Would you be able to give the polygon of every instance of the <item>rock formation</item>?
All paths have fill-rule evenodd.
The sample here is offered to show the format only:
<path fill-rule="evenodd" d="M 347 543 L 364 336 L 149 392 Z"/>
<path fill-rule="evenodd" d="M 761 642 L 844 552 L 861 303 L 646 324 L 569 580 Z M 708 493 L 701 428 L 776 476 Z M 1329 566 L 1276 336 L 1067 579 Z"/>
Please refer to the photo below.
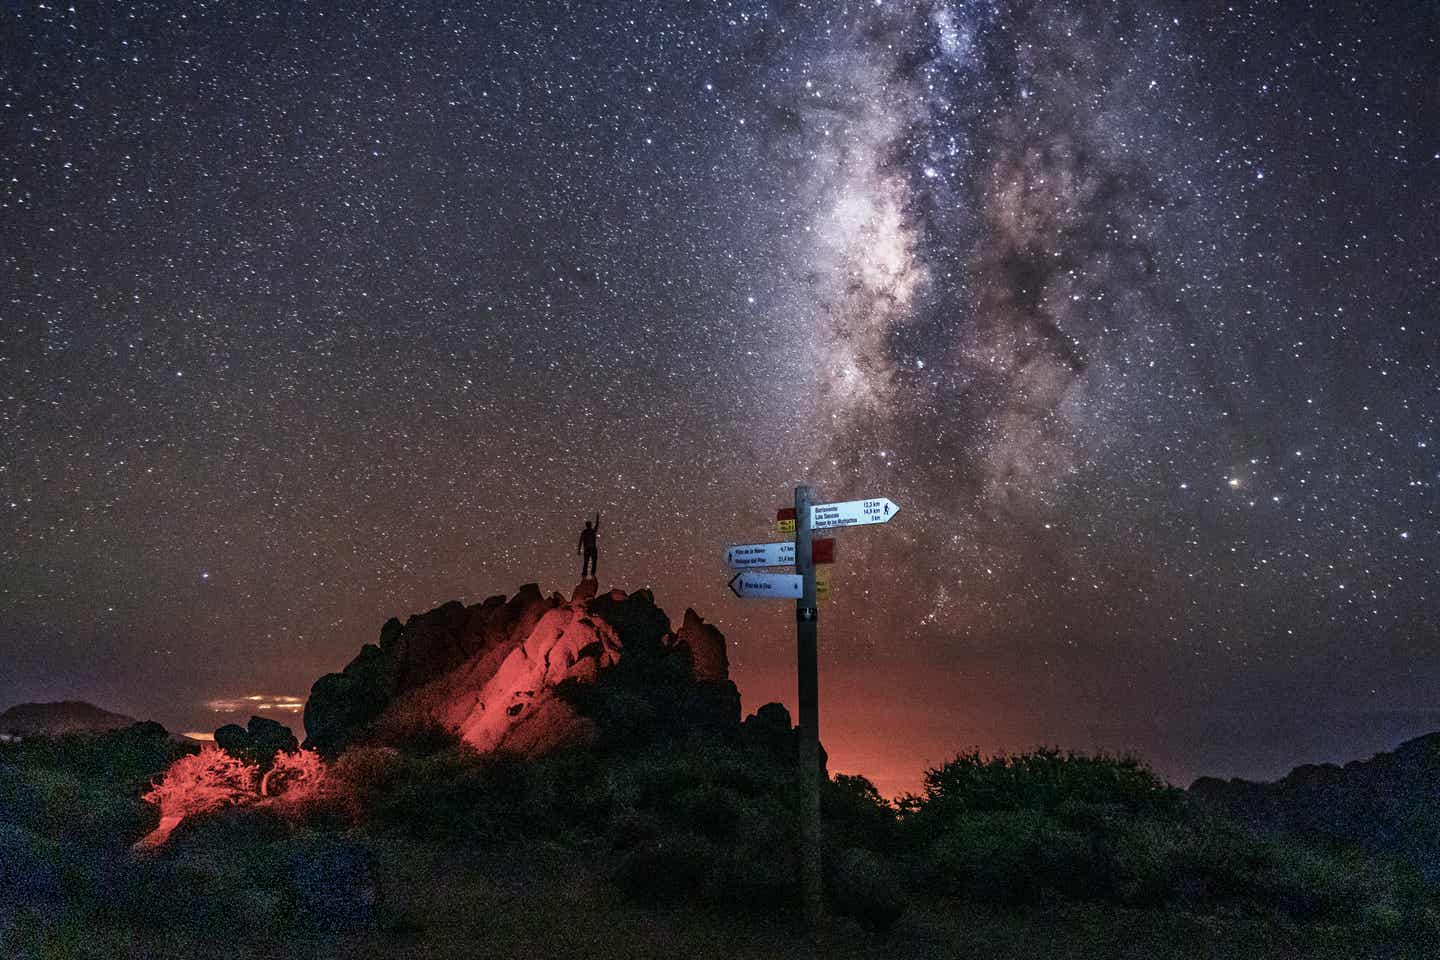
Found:
<path fill-rule="evenodd" d="M 677 634 L 649 591 L 598 593 L 594 580 L 580 583 L 568 601 L 556 592 L 545 597 L 534 583 L 525 585 L 512 597 L 494 596 L 469 607 L 456 600 L 402 622 L 393 618 L 382 627 L 377 644 L 366 644 L 344 670 L 316 680 L 304 712 L 306 746 L 332 756 L 353 742 L 400 744 L 441 730 L 480 750 L 540 754 L 564 746 L 594 742 L 608 725 L 619 730 L 641 724 L 665 734 L 708 728 L 739 728 L 739 694 L 729 678 L 724 636 L 689 609 Z"/>

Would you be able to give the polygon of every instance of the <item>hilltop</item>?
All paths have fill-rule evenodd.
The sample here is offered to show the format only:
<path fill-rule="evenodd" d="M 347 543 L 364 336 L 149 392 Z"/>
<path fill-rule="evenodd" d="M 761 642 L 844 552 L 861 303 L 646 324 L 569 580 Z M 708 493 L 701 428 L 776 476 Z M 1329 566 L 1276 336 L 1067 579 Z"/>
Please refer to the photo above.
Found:
<path fill-rule="evenodd" d="M 1257 782 L 1200 777 L 1191 787 L 1188 795 L 1201 806 L 1246 824 L 1253 830 L 1268 835 L 1291 834 L 1327 843 L 1359 846 L 1371 854 L 1392 857 L 1414 866 L 1429 884 L 1440 884 L 1440 732 L 1405 741 L 1394 750 L 1344 764 L 1311 764 L 1297 767 L 1275 782 Z"/>
<path fill-rule="evenodd" d="M 138 722 L 135 718 L 109 711 L 84 701 L 20 703 L 0 713 L 0 735 L 19 736 L 57 736 L 70 733 L 99 732 L 128 727 Z"/>

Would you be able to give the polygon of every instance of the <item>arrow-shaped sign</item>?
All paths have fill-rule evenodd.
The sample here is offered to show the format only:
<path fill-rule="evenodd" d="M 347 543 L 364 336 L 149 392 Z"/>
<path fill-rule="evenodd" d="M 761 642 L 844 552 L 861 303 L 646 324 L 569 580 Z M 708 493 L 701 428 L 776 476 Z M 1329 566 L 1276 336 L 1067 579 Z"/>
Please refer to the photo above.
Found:
<path fill-rule="evenodd" d="M 734 576 L 729 584 L 730 589 L 740 598 L 801 599 L 803 590 L 803 578 L 796 574 L 780 574 L 743 572 Z"/>
<path fill-rule="evenodd" d="M 730 546 L 726 551 L 726 563 L 733 569 L 743 569 L 776 566 L 789 566 L 795 563 L 796 554 L 794 541 Z M 812 542 L 812 562 L 816 564 L 834 563 L 834 538 L 814 538 Z"/>
<path fill-rule="evenodd" d="M 814 504 L 811 509 L 811 529 L 823 529 L 846 526 L 882 523 L 888 522 L 898 511 L 899 507 L 887 498 L 878 498 L 827 504 Z"/>

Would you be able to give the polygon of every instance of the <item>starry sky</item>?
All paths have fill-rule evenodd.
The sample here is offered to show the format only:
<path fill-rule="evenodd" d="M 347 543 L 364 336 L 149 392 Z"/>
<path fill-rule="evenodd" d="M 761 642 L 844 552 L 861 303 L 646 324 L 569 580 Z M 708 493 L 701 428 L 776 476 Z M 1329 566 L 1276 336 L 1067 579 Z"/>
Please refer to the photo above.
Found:
<path fill-rule="evenodd" d="M 792 605 L 730 596 L 724 546 L 775 539 L 774 514 L 806 482 L 825 500 L 888 496 L 902 508 L 891 524 L 842 531 L 820 624 L 822 736 L 836 770 L 865 773 L 891 795 L 958 751 L 1056 746 L 1136 752 L 1182 786 L 1199 773 L 1273 777 L 1302 762 L 1360 757 L 1440 726 L 1440 315 L 1440 14 L 1432 3 L 940 2 L 37 3 L 2 0 L 0 31 L 0 703 L 80 697 L 182 730 L 208 730 L 257 710 L 292 723 L 312 680 L 344 664 L 386 619 L 538 583 L 567 593 L 578 578 L 577 531 L 588 512 L 603 510 L 601 585 L 650 586 L 676 623 L 688 605 L 724 629 L 747 712 L 773 698 L 795 703 Z"/>

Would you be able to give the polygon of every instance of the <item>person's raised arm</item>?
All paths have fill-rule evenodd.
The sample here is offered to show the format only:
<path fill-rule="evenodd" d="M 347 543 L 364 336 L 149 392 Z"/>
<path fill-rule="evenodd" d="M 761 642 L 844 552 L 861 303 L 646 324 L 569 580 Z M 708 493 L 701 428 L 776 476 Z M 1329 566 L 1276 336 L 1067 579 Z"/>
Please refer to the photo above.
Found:
<path fill-rule="evenodd" d="M 601 514 L 598 510 L 596 514 L 594 529 L 598 533 L 600 525 Z"/>

